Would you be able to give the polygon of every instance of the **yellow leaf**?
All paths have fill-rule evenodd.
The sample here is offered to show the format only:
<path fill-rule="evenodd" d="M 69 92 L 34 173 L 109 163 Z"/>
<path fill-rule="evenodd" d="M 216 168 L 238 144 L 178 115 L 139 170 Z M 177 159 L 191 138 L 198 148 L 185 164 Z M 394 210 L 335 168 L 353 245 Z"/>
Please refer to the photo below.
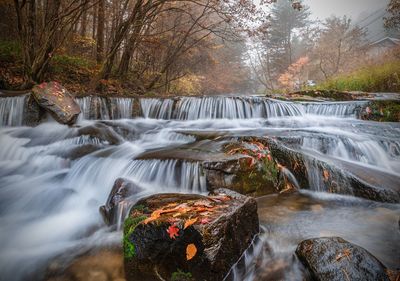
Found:
<path fill-rule="evenodd" d="M 184 228 L 185 229 L 190 226 L 194 224 L 197 220 L 197 218 L 192 218 L 194 219 L 189 219 L 185 221 Z"/>
<path fill-rule="evenodd" d="M 157 210 L 153 212 L 150 217 L 149 217 L 143 221 L 144 224 L 148 224 L 148 223 L 157 219 L 160 217 L 161 211 L 159 210 Z"/>
<path fill-rule="evenodd" d="M 195 245 L 193 244 L 189 244 L 186 249 L 186 256 L 187 260 L 191 260 L 196 254 L 197 253 L 197 249 Z"/>

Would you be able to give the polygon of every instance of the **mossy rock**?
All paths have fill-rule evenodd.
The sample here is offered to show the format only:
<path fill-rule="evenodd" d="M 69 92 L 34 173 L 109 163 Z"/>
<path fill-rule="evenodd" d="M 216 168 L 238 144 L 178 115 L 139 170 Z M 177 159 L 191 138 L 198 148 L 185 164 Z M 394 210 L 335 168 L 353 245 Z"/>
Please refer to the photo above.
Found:
<path fill-rule="evenodd" d="M 240 257 L 250 244 L 253 238 L 259 231 L 259 227 L 256 200 L 225 189 L 221 189 L 208 196 L 193 194 L 156 194 L 140 200 L 131 210 L 129 216 L 125 222 L 123 241 L 126 279 L 130 281 L 137 280 L 173 280 L 178 281 L 207 280 L 212 281 L 222 280 L 229 271 L 231 267 Z"/>
<path fill-rule="evenodd" d="M 363 108 L 361 116 L 362 116 L 362 119 L 367 120 L 383 122 L 400 122 L 400 100 L 377 100 L 370 102 L 367 106 Z"/>

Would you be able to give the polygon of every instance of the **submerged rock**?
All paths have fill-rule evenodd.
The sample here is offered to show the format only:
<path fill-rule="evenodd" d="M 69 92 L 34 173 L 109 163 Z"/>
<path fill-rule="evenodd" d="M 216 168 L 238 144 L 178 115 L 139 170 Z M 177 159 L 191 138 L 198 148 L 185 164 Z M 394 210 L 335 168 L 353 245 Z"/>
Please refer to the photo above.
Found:
<path fill-rule="evenodd" d="M 73 98 L 65 88 L 56 82 L 51 82 L 49 83 L 43 83 L 34 87 L 32 90 L 33 96 L 37 102 L 40 106 L 48 111 L 53 117 L 57 121 L 62 124 L 66 124 L 70 125 L 75 123 L 81 111 L 79 106 Z"/>
<path fill-rule="evenodd" d="M 112 225 L 117 223 L 118 217 L 118 209 L 120 204 L 133 195 L 143 191 L 143 189 L 132 182 L 126 179 L 118 178 L 115 182 L 111 191 L 109 195 L 105 205 L 101 206 L 99 210 L 104 220 L 107 225 Z"/>
<path fill-rule="evenodd" d="M 315 280 L 324 281 L 333 281 L 354 280 L 373 281 L 377 280 L 386 281 L 390 280 L 386 272 L 385 266 L 371 254 L 366 250 L 339 237 L 330 237 L 328 238 L 317 238 L 305 240 L 300 243 L 296 250 L 296 254 L 304 265 L 308 269 Z"/>
<path fill-rule="evenodd" d="M 106 142 L 111 145 L 114 145 L 119 144 L 123 142 L 123 138 L 117 133 L 114 131 L 112 127 L 108 126 L 105 124 L 98 122 L 97 123 L 83 127 L 79 128 L 78 130 L 78 134 L 81 135 L 88 135 L 92 137 L 96 137 L 102 141 Z"/>
<path fill-rule="evenodd" d="M 50 281 L 124 281 L 124 273 L 122 252 L 120 248 L 103 248 L 101 249 L 96 249 L 75 258 L 71 261 L 67 262 L 62 258 L 53 260 L 50 264 L 47 270 L 46 276 L 43 280 Z"/>
<path fill-rule="evenodd" d="M 225 189 L 218 189 L 213 195 L 207 196 L 192 194 L 158 194 L 142 199 L 133 206 L 124 227 L 124 251 L 126 280 L 169 280 L 183 276 L 188 280 L 222 280 L 232 266 L 251 243 L 252 239 L 259 230 L 256 200 Z"/>

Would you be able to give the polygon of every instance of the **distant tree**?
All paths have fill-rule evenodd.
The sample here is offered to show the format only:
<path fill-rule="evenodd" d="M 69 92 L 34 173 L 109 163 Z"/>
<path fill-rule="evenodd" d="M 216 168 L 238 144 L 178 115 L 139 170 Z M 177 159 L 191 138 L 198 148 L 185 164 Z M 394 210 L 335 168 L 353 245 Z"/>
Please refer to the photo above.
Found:
<path fill-rule="evenodd" d="M 318 63 L 319 70 L 321 71 L 325 79 L 327 79 L 337 74 L 351 69 L 352 65 L 357 65 L 359 61 L 364 59 L 367 47 L 366 34 L 364 30 L 357 26 L 353 27 L 351 24 L 351 20 L 345 16 L 341 18 L 333 16 L 325 20 L 324 27 L 321 32 L 314 51 L 313 57 Z"/>
<path fill-rule="evenodd" d="M 390 16 L 386 18 L 385 19 L 385 27 L 390 28 L 400 28 L 400 0 L 391 0 L 388 5 L 387 10 L 389 12 Z"/>
<path fill-rule="evenodd" d="M 288 91 L 294 90 L 298 88 L 306 82 L 307 76 L 305 72 L 305 68 L 309 62 L 309 58 L 307 57 L 301 57 L 294 63 L 289 66 L 287 71 L 280 75 L 278 79 L 279 82 L 284 89 Z"/>
<path fill-rule="evenodd" d="M 300 32 L 309 29 L 311 23 L 309 19 L 310 12 L 308 7 L 303 5 L 301 1 L 297 1 L 293 2 L 285 0 L 278 0 L 272 7 L 270 15 L 264 25 L 266 33 L 261 35 L 255 44 L 252 57 L 250 60 L 255 78 L 260 83 L 268 90 L 272 90 L 276 87 L 276 82 L 279 76 L 286 71 L 291 64 L 300 57 L 306 55 L 301 52 L 309 48 L 308 32 Z"/>
<path fill-rule="evenodd" d="M 276 4 L 272 6 L 270 18 L 267 23 L 268 28 L 267 31 L 267 39 L 264 43 L 266 48 L 269 50 L 272 67 L 277 73 L 281 73 L 287 69 L 292 64 L 294 59 L 293 40 L 295 36 L 295 31 L 306 27 L 309 23 L 309 16 L 310 14 L 308 6 L 302 6 L 302 8 L 297 9 L 293 9 L 292 5 L 289 1 L 283 0 L 278 0 Z"/>

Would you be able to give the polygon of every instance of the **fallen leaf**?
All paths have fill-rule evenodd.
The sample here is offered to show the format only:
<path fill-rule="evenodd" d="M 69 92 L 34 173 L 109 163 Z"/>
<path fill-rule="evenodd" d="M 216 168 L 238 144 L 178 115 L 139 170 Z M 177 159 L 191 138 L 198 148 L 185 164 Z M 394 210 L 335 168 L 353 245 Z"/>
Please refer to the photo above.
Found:
<path fill-rule="evenodd" d="M 329 171 L 324 169 L 323 172 L 324 181 L 328 181 L 330 174 L 329 176 Z"/>
<path fill-rule="evenodd" d="M 190 226 L 194 224 L 197 220 L 197 218 L 192 218 L 194 219 L 189 219 L 185 221 L 184 225 L 184 229 L 185 229 Z"/>
<path fill-rule="evenodd" d="M 171 239 L 176 239 L 177 236 L 179 236 L 179 228 L 174 225 L 171 225 L 167 230 L 167 232 L 169 235 Z"/>
<path fill-rule="evenodd" d="M 190 260 L 196 255 L 197 251 L 197 247 L 193 244 L 188 244 L 186 248 L 186 259 L 189 260 Z"/>
<path fill-rule="evenodd" d="M 155 220 L 159 218 L 161 214 L 161 210 L 157 210 L 153 212 L 150 217 L 149 217 L 143 221 L 144 224 L 148 224 L 150 222 Z"/>
<path fill-rule="evenodd" d="M 208 218 L 203 218 L 200 220 L 200 224 L 207 224 L 211 222 Z"/>

